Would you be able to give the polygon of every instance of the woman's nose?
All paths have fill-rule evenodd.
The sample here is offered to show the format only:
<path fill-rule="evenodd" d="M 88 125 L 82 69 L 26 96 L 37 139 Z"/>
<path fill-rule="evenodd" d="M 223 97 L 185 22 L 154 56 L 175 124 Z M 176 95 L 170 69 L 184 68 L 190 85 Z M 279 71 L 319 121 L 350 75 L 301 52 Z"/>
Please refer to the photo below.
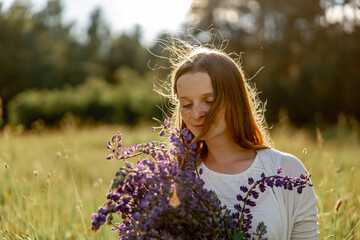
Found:
<path fill-rule="evenodd" d="M 195 118 L 200 118 L 204 116 L 205 116 L 205 115 L 207 111 L 204 106 L 198 105 L 194 105 L 193 110 L 193 114 Z"/>

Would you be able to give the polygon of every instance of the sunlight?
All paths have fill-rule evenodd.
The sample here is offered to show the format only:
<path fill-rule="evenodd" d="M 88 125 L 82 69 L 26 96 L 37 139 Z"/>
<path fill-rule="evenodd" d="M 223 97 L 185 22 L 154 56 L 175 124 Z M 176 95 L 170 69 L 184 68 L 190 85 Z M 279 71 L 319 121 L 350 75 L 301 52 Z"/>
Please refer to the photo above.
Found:
<path fill-rule="evenodd" d="M 96 8 L 99 7 L 103 10 L 103 18 L 110 27 L 113 32 L 119 33 L 133 29 L 134 25 L 136 24 L 140 25 L 143 29 L 144 38 L 145 42 L 152 42 L 161 31 L 175 31 L 179 29 L 181 24 L 185 21 L 188 10 L 191 4 L 192 0 L 150 0 L 131 0 L 133 1 L 123 0 L 61 0 L 64 7 L 64 19 L 66 23 L 74 22 L 77 30 L 86 31 L 89 24 L 90 13 Z M 24 1 L 32 3 L 33 10 L 37 11 L 45 6 L 47 0 L 33 0 L 31 1 Z M 3 9 L 7 9 L 13 4 L 14 0 L 3 0 Z"/>
<path fill-rule="evenodd" d="M 179 29 L 181 23 L 185 22 L 187 12 L 191 4 L 192 0 L 184 0 L 180 1 L 176 0 L 154 0 L 150 1 L 144 0 L 135 0 L 131 1 L 121 0 L 109 0 L 113 4 L 111 8 L 106 8 L 106 15 L 111 21 L 115 28 L 116 29 L 128 29 L 135 24 L 141 25 L 144 29 L 145 35 L 145 39 L 150 40 L 154 34 L 163 31 L 175 31 Z"/>
<path fill-rule="evenodd" d="M 350 4 L 345 4 L 344 6 L 340 5 L 336 5 L 327 9 L 325 13 L 326 19 L 329 24 L 343 23 L 344 27 L 347 32 L 351 32 L 352 31 L 354 26 L 359 26 L 360 24 L 360 10 L 354 6 Z"/>

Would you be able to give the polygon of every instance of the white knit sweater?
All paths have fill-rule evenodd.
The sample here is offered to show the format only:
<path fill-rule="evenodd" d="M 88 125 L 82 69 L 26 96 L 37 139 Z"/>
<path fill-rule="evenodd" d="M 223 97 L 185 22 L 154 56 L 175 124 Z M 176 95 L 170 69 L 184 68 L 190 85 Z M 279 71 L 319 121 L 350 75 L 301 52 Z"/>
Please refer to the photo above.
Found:
<path fill-rule="evenodd" d="M 253 226 L 250 232 L 255 231 L 258 222 L 263 221 L 267 227 L 267 234 L 264 236 L 271 240 L 306 239 L 318 239 L 317 224 L 318 217 L 317 216 L 318 211 L 316 207 L 317 198 L 312 188 L 308 187 L 304 189 L 302 195 L 296 192 L 274 187 L 273 189 L 269 188 L 256 199 L 256 206 L 250 208 L 253 215 Z M 231 211 L 235 211 L 234 206 L 235 203 L 240 203 L 236 198 L 237 194 L 241 193 L 240 186 L 248 186 L 248 178 L 252 177 L 255 181 L 260 178 L 261 173 L 265 173 L 266 176 L 274 175 L 279 167 L 283 168 L 282 176 L 297 177 L 306 172 L 306 170 L 301 162 L 293 156 L 273 149 L 264 149 L 258 151 L 255 159 L 252 165 L 246 170 L 238 174 L 226 174 L 218 173 L 207 168 L 205 164 L 201 163 L 198 167 L 203 169 L 203 173 L 201 177 L 205 182 L 205 187 L 214 191 L 218 196 L 221 201 L 222 205 L 226 205 Z"/>

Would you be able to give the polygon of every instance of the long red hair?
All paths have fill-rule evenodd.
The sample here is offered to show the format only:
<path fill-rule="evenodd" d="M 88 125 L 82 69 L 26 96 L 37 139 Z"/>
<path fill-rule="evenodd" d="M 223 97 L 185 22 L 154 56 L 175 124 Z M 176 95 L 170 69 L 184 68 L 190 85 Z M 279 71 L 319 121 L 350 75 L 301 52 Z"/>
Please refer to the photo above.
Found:
<path fill-rule="evenodd" d="M 272 147 L 272 142 L 269 136 L 266 122 L 264 116 L 264 106 L 258 98 L 257 92 L 254 86 L 247 81 L 244 75 L 239 59 L 235 60 L 221 50 L 199 47 L 198 48 L 186 46 L 187 48 L 180 48 L 172 47 L 173 57 L 169 59 L 173 66 L 173 70 L 170 75 L 171 87 L 171 94 L 170 96 L 175 107 L 172 118 L 173 127 L 180 129 L 187 128 L 181 117 L 177 92 L 177 81 L 183 74 L 191 72 L 205 72 L 210 76 L 214 93 L 214 101 L 206 115 L 204 126 L 201 132 L 194 141 L 198 142 L 198 151 L 204 157 L 207 152 L 207 147 L 205 141 L 199 141 L 204 134 L 211 129 L 212 125 L 217 116 L 219 109 L 225 107 L 225 120 L 234 142 L 243 148 L 255 150 Z"/>

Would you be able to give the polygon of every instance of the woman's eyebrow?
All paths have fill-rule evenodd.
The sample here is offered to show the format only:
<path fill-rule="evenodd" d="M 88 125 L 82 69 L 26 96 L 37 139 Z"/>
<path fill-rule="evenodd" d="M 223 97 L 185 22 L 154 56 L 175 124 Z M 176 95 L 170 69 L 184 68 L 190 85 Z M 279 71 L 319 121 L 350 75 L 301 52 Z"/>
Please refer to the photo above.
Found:
<path fill-rule="evenodd" d="M 214 95 L 213 92 L 209 92 L 211 93 L 205 93 L 200 96 L 202 97 L 212 97 Z M 189 99 L 188 97 L 184 96 L 180 96 L 179 98 L 180 100 L 184 100 Z"/>
<path fill-rule="evenodd" d="M 211 93 L 206 93 L 201 96 L 207 97 L 210 97 L 214 95 L 213 92 L 209 92 Z"/>

